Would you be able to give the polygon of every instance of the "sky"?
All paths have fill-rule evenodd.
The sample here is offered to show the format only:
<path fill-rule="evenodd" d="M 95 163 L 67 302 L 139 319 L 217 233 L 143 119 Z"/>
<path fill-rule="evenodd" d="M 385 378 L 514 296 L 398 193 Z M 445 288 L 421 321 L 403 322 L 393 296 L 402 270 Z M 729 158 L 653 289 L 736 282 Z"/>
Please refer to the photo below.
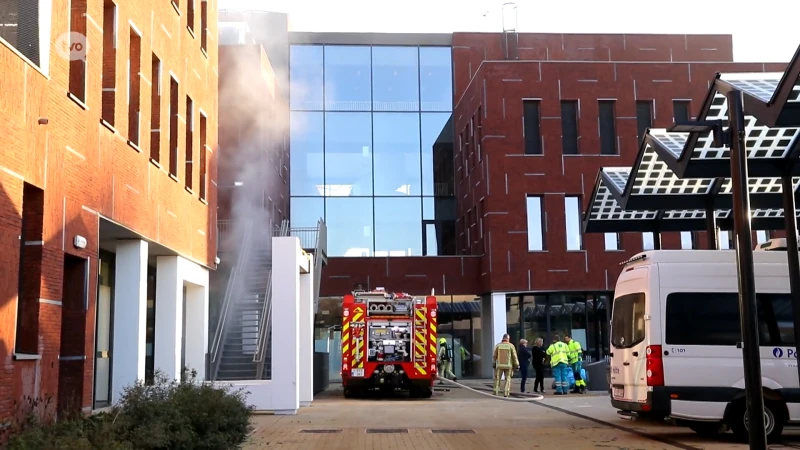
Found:
<path fill-rule="evenodd" d="M 612 33 L 695 34 L 733 34 L 734 60 L 738 62 L 789 62 L 800 44 L 800 34 L 791 32 L 800 17 L 800 2 L 796 0 L 670 0 L 653 3 L 648 8 L 641 5 L 651 3 L 641 0 L 523 0 L 516 3 L 517 31 L 522 32 L 565 33 Z M 361 0 L 219 0 L 219 9 L 261 10 L 288 13 L 292 31 L 339 32 L 389 32 L 400 33 L 498 32 L 503 30 L 503 6 L 508 0 Z M 716 10 L 726 3 L 734 18 L 724 19 Z M 513 23 L 513 14 L 507 14 L 509 24 Z"/>

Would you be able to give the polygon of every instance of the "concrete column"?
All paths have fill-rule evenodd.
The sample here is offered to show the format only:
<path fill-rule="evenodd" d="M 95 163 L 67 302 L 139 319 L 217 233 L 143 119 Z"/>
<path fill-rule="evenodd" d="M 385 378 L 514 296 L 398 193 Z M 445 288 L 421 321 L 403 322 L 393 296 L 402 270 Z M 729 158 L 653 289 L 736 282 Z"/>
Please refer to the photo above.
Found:
<path fill-rule="evenodd" d="M 300 274 L 299 295 L 300 333 L 299 350 L 300 406 L 309 406 L 313 400 L 313 376 L 314 370 L 313 366 L 314 350 L 314 269 L 313 257 L 309 257 L 309 271 L 305 274 Z"/>
<path fill-rule="evenodd" d="M 485 355 L 481 355 L 481 368 L 482 376 L 486 378 L 493 378 L 492 359 L 492 353 L 495 345 L 501 341 L 503 336 L 507 330 L 506 297 L 506 293 L 492 293 L 481 298 L 481 318 L 482 340 L 482 350 Z"/>
<path fill-rule="evenodd" d="M 206 355 L 208 351 L 209 292 L 208 285 L 187 284 L 186 319 L 187 329 L 185 335 L 185 364 L 188 369 L 196 371 L 198 380 L 206 380 Z M 207 276 L 208 272 L 203 269 Z"/>
<path fill-rule="evenodd" d="M 300 322 L 300 306 L 298 300 L 300 292 L 300 277 L 299 268 L 302 264 L 300 243 L 298 237 L 272 237 L 272 296 L 272 367 L 272 405 L 275 414 L 296 414 L 300 406 L 300 363 L 299 358 Z"/>
<path fill-rule="evenodd" d="M 117 402 L 120 398 L 123 389 L 139 380 L 144 380 L 146 348 L 145 350 L 147 295 L 147 269 L 148 243 L 140 240 L 118 241 L 116 248 L 115 293 L 114 295 L 112 365 L 112 402 Z"/>
<path fill-rule="evenodd" d="M 169 379 L 180 380 L 181 370 L 181 356 L 182 348 L 181 344 L 183 321 L 183 281 L 179 273 L 179 256 L 158 256 L 157 261 L 155 311 L 155 335 L 154 366 L 156 370 L 161 370 Z"/>

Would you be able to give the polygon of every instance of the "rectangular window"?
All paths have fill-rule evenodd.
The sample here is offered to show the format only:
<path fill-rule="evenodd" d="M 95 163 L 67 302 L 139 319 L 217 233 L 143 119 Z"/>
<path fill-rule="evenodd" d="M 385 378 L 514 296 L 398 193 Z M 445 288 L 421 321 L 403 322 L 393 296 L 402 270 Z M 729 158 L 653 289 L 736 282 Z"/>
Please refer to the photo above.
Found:
<path fill-rule="evenodd" d="M 645 296 L 643 293 L 627 294 L 615 299 L 613 303 L 613 309 L 611 323 L 611 343 L 614 348 L 622 349 L 634 347 L 643 341 L 646 337 L 645 330 Z"/>
<path fill-rule="evenodd" d="M 86 17 L 87 9 L 87 5 L 85 0 L 71 0 L 71 21 L 70 25 L 71 29 L 69 48 L 71 56 L 69 66 L 69 92 L 77 99 L 85 103 L 86 101 L 86 55 L 84 46 L 86 45 L 85 39 L 79 37 L 87 35 L 87 21 Z M 72 58 L 73 54 L 82 56 L 80 57 Z M 0 24 L 0 30 L 4 25 Z"/>
<path fill-rule="evenodd" d="M 653 101 L 649 100 L 636 102 L 637 116 L 637 129 L 638 143 L 640 143 L 645 135 L 647 129 L 652 126 L 653 112 Z"/>
<path fill-rule="evenodd" d="M 17 322 L 15 341 L 15 352 L 25 354 L 38 354 L 39 342 L 39 301 L 40 297 L 43 266 L 43 249 L 44 191 L 31 184 L 24 183 L 22 201 L 22 225 L 20 235 Z"/>
<path fill-rule="evenodd" d="M 718 236 L 719 246 L 721 250 L 730 250 L 735 249 L 735 234 L 731 231 L 726 231 L 720 230 Z"/>
<path fill-rule="evenodd" d="M 690 232 L 680 232 L 681 242 L 681 249 L 694 249 L 695 247 L 694 237 L 694 233 Z"/>
<path fill-rule="evenodd" d="M 756 232 L 757 242 L 758 245 L 763 244 L 769 241 L 770 239 L 770 235 L 769 231 L 763 230 L 759 230 Z"/>
<path fill-rule="evenodd" d="M 208 4 L 207 0 L 202 0 L 201 3 L 201 49 L 205 52 L 207 52 L 208 20 Z"/>
<path fill-rule="evenodd" d="M 194 13 L 194 6 L 195 0 L 188 0 L 187 9 L 187 27 L 190 32 L 194 33 L 194 24 L 195 20 Z"/>
<path fill-rule="evenodd" d="M 690 102 L 683 100 L 674 100 L 673 103 L 673 112 L 674 120 L 676 123 L 680 121 L 686 121 L 690 120 Z"/>
<path fill-rule="evenodd" d="M 574 196 L 567 196 L 565 199 L 565 218 L 567 243 L 567 250 L 582 250 L 581 217 L 581 212 L 580 197 Z"/>
<path fill-rule="evenodd" d="M 643 245 L 643 249 L 644 251 L 653 250 L 655 247 L 654 237 L 654 233 L 650 232 L 644 232 L 646 233 L 642 233 Z"/>
<path fill-rule="evenodd" d="M 667 296 L 666 313 L 665 343 L 673 345 L 733 346 L 741 341 L 741 333 L 738 294 L 734 292 L 726 293 L 713 292 L 693 293 L 671 293 Z M 760 346 L 791 346 L 795 344 L 790 294 L 757 293 L 757 298 L 759 329 Z"/>
<path fill-rule="evenodd" d="M 170 155 L 169 166 L 169 173 L 177 178 L 178 162 L 178 119 L 179 89 L 178 82 L 174 78 L 170 77 L 170 108 L 169 113 L 170 117 L 169 148 Z"/>
<path fill-rule="evenodd" d="M 601 144 L 601 154 L 608 155 L 613 155 L 617 154 L 617 141 L 615 121 L 615 100 L 601 100 L 599 103 L 599 129 Z"/>
<path fill-rule="evenodd" d="M 103 67 L 102 80 L 102 106 L 101 119 L 113 127 L 115 123 L 116 89 L 116 58 L 117 36 L 117 8 L 115 3 L 109 0 L 104 0 L 103 29 L 103 58 L 102 63 Z"/>
<path fill-rule="evenodd" d="M 207 117 L 201 113 L 200 116 L 200 181 L 199 189 L 200 189 L 199 195 L 201 199 L 206 199 L 207 191 Z"/>
<path fill-rule="evenodd" d="M 24 0 L 11 1 L 5 0 L 0 2 L 0 37 L 17 50 L 35 65 L 40 66 L 40 9 L 39 2 Z"/>
<path fill-rule="evenodd" d="M 540 100 L 523 100 L 523 131 L 525 147 L 525 154 L 530 155 L 542 155 L 542 146 L 540 128 Z"/>
<path fill-rule="evenodd" d="M 192 189 L 193 187 L 193 135 L 194 115 L 193 102 L 191 98 L 187 96 L 186 101 L 186 132 L 185 155 L 185 184 L 187 188 Z"/>
<path fill-rule="evenodd" d="M 162 67 L 160 59 L 154 54 L 152 55 L 151 78 L 151 97 L 150 142 L 150 158 L 156 162 L 160 162 L 160 147 L 161 133 L 160 135 L 161 119 L 160 115 L 161 109 L 161 84 L 162 77 L 161 75 Z"/>
<path fill-rule="evenodd" d="M 616 251 L 620 250 L 621 245 L 620 244 L 620 233 L 604 233 L 605 247 L 605 251 Z"/>
<path fill-rule="evenodd" d="M 578 101 L 561 101 L 562 140 L 562 152 L 566 155 L 572 155 L 579 154 L 578 137 Z"/>
<path fill-rule="evenodd" d="M 137 32 L 131 26 L 130 35 L 130 42 L 128 68 L 128 110 L 129 140 L 134 144 L 139 145 L 140 127 L 140 91 L 141 81 L 140 77 L 141 65 L 141 38 Z"/>
<path fill-rule="evenodd" d="M 542 197 L 534 196 L 528 196 L 526 200 L 527 219 L 528 251 L 540 251 L 544 250 L 544 215 L 542 207 Z"/>

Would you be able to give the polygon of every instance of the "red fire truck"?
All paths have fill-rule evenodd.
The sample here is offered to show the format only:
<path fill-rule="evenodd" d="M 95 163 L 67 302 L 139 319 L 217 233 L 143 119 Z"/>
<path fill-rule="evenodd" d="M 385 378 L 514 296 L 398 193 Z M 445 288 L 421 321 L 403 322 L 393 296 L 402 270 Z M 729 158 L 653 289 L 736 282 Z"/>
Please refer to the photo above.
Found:
<path fill-rule="evenodd" d="M 404 293 L 389 293 L 381 288 L 371 291 L 355 291 L 343 298 L 342 349 L 342 379 L 345 397 L 350 398 L 373 389 L 392 391 L 396 389 L 409 390 L 411 398 L 430 398 L 437 375 L 436 361 L 437 357 L 436 327 L 437 321 L 437 305 L 435 296 L 413 297 Z"/>

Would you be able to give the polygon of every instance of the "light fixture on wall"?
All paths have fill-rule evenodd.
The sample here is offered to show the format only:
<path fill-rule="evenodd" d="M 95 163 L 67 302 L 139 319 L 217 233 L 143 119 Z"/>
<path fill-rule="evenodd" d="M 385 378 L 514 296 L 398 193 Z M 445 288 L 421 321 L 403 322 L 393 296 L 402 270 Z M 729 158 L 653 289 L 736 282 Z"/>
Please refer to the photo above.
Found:
<path fill-rule="evenodd" d="M 85 249 L 87 245 L 87 241 L 86 238 L 80 235 L 76 235 L 74 238 L 74 246 L 79 249 Z"/>

